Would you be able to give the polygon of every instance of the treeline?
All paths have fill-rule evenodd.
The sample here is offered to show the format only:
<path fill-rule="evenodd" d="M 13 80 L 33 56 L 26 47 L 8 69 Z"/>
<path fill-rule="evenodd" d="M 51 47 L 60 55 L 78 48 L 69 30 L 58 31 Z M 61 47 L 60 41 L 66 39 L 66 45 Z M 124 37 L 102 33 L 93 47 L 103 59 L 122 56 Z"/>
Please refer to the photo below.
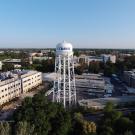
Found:
<path fill-rule="evenodd" d="M 111 103 L 107 103 L 106 107 L 104 108 L 102 117 L 95 123 L 96 122 L 89 121 L 82 115 L 86 113 L 84 108 L 78 108 L 65 110 L 61 104 L 55 103 L 48 101 L 43 93 L 41 93 L 36 95 L 32 98 L 28 97 L 22 102 L 22 106 L 19 107 L 15 112 L 13 116 L 13 118 L 11 118 L 12 122 L 0 122 L 0 135 L 134 135 L 135 133 L 135 112 L 123 114 L 122 112 L 116 110 L 113 104 Z M 90 109 L 85 109 L 87 110 L 87 112 L 92 110 Z"/>
<path fill-rule="evenodd" d="M 93 122 L 88 121 L 84 119 L 82 114 L 81 113 L 68 110 L 65 110 L 61 104 L 49 102 L 43 93 L 42 93 L 35 95 L 33 98 L 29 97 L 25 98 L 25 99 L 22 104 L 22 106 L 17 109 L 13 116 L 12 121 L 15 121 L 10 123 L 8 122 L 0 122 L 0 135 L 95 135 L 96 133 L 96 124 Z"/>
<path fill-rule="evenodd" d="M 1 54 L 0 55 L 0 60 L 9 59 L 21 59 L 27 56 L 28 56 L 28 54 L 23 52 L 24 51 L 22 51 L 18 53 L 10 52 L 5 52 Z"/>
<path fill-rule="evenodd" d="M 52 59 L 39 61 L 40 60 L 35 60 L 32 65 L 32 66 L 35 70 L 40 71 L 45 73 L 46 72 L 54 72 L 54 67 L 55 69 L 54 65 L 55 67 L 55 61 L 53 57 Z"/>
<path fill-rule="evenodd" d="M 116 63 L 112 63 L 108 61 L 107 63 L 93 61 L 89 63 L 89 65 L 85 63 L 83 62 L 85 61 L 81 61 L 80 64 L 80 66 L 76 67 L 75 70 L 76 74 L 81 74 L 85 72 L 90 73 L 102 73 L 106 76 L 111 76 L 113 74 L 122 74 L 123 72 L 123 71 L 127 70 L 131 70 L 135 68 L 135 56 L 127 56 L 129 57 L 125 57 L 123 61 L 117 60 Z"/>
<path fill-rule="evenodd" d="M 97 135 L 134 135 L 135 133 L 135 112 L 129 113 L 128 112 L 126 113 L 125 114 L 119 111 L 116 111 L 114 105 L 112 103 L 108 103 L 104 109 L 103 117 L 98 121 L 97 126 L 98 126 L 97 129 Z"/>

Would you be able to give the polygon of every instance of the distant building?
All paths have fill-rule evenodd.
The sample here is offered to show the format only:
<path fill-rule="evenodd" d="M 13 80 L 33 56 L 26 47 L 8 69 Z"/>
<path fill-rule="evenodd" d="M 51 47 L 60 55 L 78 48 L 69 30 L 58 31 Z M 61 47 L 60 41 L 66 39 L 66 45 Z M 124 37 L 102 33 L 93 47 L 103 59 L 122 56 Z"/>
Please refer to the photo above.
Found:
<path fill-rule="evenodd" d="M 123 81 L 130 87 L 131 87 L 135 88 L 135 70 L 131 70 L 133 71 L 124 71 L 123 77 Z"/>
<path fill-rule="evenodd" d="M 1 62 L 5 63 L 16 64 L 20 64 L 21 63 L 21 59 L 6 59 Z"/>
<path fill-rule="evenodd" d="M 116 56 L 115 55 L 107 54 L 103 54 L 100 56 L 90 56 L 82 55 L 78 57 L 74 57 L 74 61 L 80 63 L 78 62 L 82 61 L 88 64 L 89 66 L 89 63 L 94 61 L 95 62 L 104 62 L 105 63 L 109 61 L 113 63 L 116 63 Z"/>
<path fill-rule="evenodd" d="M 43 54 L 47 54 L 52 51 L 50 50 L 41 50 L 41 53 Z"/>
<path fill-rule="evenodd" d="M 16 97 L 19 97 L 21 93 L 25 93 L 35 87 L 41 84 L 42 82 L 42 74 L 41 72 L 33 71 L 29 71 L 13 70 L 15 71 L 5 72 L 0 74 L 0 105 L 4 104 L 4 103 L 8 102 Z"/>
<path fill-rule="evenodd" d="M 21 68 L 21 59 L 6 59 L 2 61 L 3 63 L 4 64 L 8 64 L 6 63 L 10 64 L 13 64 L 15 69 L 17 68 Z"/>
<path fill-rule="evenodd" d="M 104 63 L 107 63 L 105 62 L 110 61 L 112 63 L 116 63 L 116 56 L 114 55 L 109 55 L 111 54 L 108 55 L 105 54 L 101 55 L 103 58 Z"/>
<path fill-rule="evenodd" d="M 32 57 L 33 62 L 35 60 L 39 60 L 40 61 L 45 60 L 52 59 L 52 57 L 48 57 L 46 56 L 42 57 L 38 57 L 34 56 L 36 57 Z"/>
<path fill-rule="evenodd" d="M 0 70 L 2 70 L 2 66 L 3 64 L 0 60 Z"/>
<path fill-rule="evenodd" d="M 36 52 L 28 54 L 32 57 L 36 56 L 39 57 L 43 56 L 43 53 L 39 53 Z"/>
<path fill-rule="evenodd" d="M 4 54 L 4 51 L 0 51 L 0 54 Z"/>

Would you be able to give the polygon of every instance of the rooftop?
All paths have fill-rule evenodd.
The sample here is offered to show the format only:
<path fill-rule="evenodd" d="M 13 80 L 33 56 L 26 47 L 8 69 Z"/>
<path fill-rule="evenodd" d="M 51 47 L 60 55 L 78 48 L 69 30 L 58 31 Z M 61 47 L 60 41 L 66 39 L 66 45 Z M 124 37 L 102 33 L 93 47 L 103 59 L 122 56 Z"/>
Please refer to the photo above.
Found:
<path fill-rule="evenodd" d="M 23 78 L 31 75 L 37 73 L 37 71 L 29 70 L 13 70 L 11 71 L 0 73 L 0 86 L 2 86 L 16 80 L 19 78 Z"/>

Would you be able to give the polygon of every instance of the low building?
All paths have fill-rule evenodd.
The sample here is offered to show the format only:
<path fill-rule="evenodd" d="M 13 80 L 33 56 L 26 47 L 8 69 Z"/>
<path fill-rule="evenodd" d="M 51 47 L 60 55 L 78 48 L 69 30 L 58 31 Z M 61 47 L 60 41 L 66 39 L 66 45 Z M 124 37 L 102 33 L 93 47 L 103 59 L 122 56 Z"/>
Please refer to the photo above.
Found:
<path fill-rule="evenodd" d="M 18 97 L 22 94 L 20 93 L 25 93 L 32 89 L 33 88 L 41 84 L 42 82 L 42 73 L 40 72 L 34 71 L 30 71 L 22 70 L 24 71 L 18 70 L 13 70 L 15 71 L 5 72 L 0 74 L 0 105 L 4 104 L 4 103 L 8 102 L 16 97 Z"/>
<path fill-rule="evenodd" d="M 21 59 L 6 59 L 1 62 L 5 63 L 16 64 L 20 64 L 21 63 Z"/>
<path fill-rule="evenodd" d="M 105 62 L 110 61 L 112 63 L 116 63 L 116 56 L 114 55 L 107 54 L 109 55 L 105 54 L 102 54 L 104 55 L 101 55 L 103 59 L 104 63 L 107 63 Z"/>
<path fill-rule="evenodd" d="M 41 57 L 37 57 L 36 56 L 32 57 L 33 62 L 35 60 L 43 61 L 41 60 L 49 60 L 53 58 L 51 57 L 46 57 L 48 56 Z"/>
<path fill-rule="evenodd" d="M 131 87 L 135 88 L 135 70 L 131 70 L 133 71 L 124 71 L 123 77 L 123 81 L 130 87 Z"/>
<path fill-rule="evenodd" d="M 22 85 L 22 89 L 23 93 L 27 92 L 33 88 L 41 84 L 42 82 L 42 73 L 41 72 L 33 71 L 29 71 L 28 73 L 24 74 L 21 75 Z"/>
<path fill-rule="evenodd" d="M 2 70 L 2 66 L 3 64 L 0 60 L 0 70 Z"/>
<path fill-rule="evenodd" d="M 107 54 L 103 54 L 99 56 L 90 56 L 82 55 L 78 57 L 74 57 L 74 61 L 80 63 L 78 62 L 82 61 L 88 64 L 89 66 L 89 63 L 94 61 L 95 62 L 104 62 L 105 63 L 109 61 L 113 63 L 116 63 L 116 55 Z"/>
<path fill-rule="evenodd" d="M 2 61 L 3 63 L 4 64 L 8 64 L 6 63 L 10 64 L 13 64 L 15 69 L 17 68 L 21 68 L 21 59 L 6 59 Z"/>

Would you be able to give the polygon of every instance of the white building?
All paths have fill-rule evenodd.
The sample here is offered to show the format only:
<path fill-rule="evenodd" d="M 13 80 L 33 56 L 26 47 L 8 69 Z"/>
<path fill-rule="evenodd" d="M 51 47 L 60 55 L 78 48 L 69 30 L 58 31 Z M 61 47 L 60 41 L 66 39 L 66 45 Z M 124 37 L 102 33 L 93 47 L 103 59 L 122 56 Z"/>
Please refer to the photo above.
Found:
<path fill-rule="evenodd" d="M 1 73 L 0 76 L 0 105 L 4 104 L 4 103 L 8 102 L 16 97 L 19 97 L 21 93 L 24 93 L 41 84 L 42 82 L 42 74 L 41 72 L 33 71 L 23 71 L 18 70 L 9 72 Z"/>
<path fill-rule="evenodd" d="M 30 72 L 22 75 L 21 74 L 22 86 L 22 90 L 24 93 L 27 92 L 33 88 L 41 84 L 42 82 L 42 73 L 41 72 L 33 71 L 28 71 Z"/>
<path fill-rule="evenodd" d="M 95 62 L 104 62 L 105 63 L 109 61 L 113 63 L 116 63 L 116 56 L 115 55 L 107 54 L 103 54 L 100 56 L 90 56 L 82 55 L 78 57 L 74 57 L 74 61 L 77 63 L 78 61 L 78 64 L 80 60 L 81 60 L 89 65 L 89 63 L 94 61 Z"/>
<path fill-rule="evenodd" d="M 41 60 L 49 60 L 53 58 L 51 57 L 46 56 L 42 57 L 37 57 L 36 56 L 32 57 L 33 62 L 35 60 L 43 61 Z"/>
<path fill-rule="evenodd" d="M 2 65 L 3 65 L 1 61 L 0 62 L 0 70 L 2 70 Z"/>
<path fill-rule="evenodd" d="M 111 63 L 116 63 L 116 56 L 114 55 L 107 54 L 109 55 L 105 54 L 103 54 L 102 57 L 103 57 L 103 61 L 106 63 L 108 61 L 113 62 Z"/>

